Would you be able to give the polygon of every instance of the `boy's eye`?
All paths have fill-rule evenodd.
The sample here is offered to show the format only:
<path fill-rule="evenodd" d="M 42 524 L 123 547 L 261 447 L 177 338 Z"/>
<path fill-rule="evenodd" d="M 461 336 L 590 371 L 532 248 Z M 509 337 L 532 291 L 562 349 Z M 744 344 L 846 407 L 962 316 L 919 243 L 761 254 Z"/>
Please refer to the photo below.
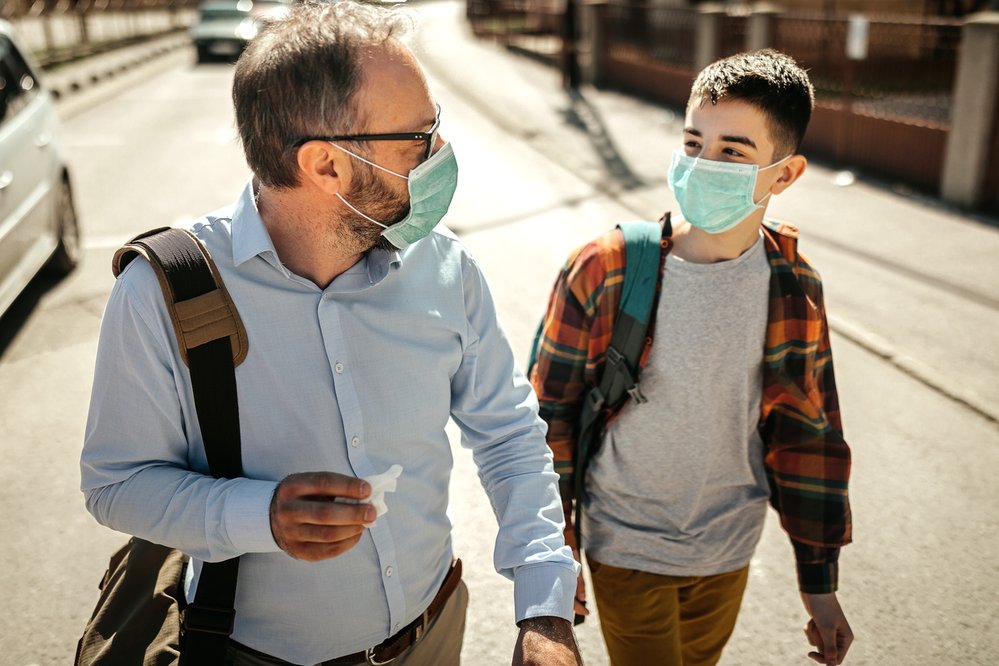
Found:
<path fill-rule="evenodd" d="M 743 155 L 741 152 L 733 148 L 725 148 L 722 152 L 726 154 L 735 157 L 742 157 Z"/>

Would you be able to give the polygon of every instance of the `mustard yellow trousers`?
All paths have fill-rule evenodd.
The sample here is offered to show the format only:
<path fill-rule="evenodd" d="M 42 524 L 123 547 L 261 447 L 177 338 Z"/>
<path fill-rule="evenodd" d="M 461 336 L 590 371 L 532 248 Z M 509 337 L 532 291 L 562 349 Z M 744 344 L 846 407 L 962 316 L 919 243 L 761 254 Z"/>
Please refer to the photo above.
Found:
<path fill-rule="evenodd" d="M 610 566 L 587 557 L 604 640 L 613 666 L 707 666 L 716 664 L 734 628 L 748 577 L 748 566 L 733 572 L 710 576 L 692 577 L 667 576 Z"/>

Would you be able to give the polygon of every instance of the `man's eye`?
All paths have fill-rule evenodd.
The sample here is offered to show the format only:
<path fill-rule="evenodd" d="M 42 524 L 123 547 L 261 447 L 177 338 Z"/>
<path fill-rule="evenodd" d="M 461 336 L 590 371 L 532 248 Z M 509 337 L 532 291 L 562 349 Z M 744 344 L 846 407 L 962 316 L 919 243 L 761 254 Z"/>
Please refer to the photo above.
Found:
<path fill-rule="evenodd" d="M 684 143 L 685 147 L 689 148 L 693 148 L 695 149 L 700 148 L 700 146 L 699 142 L 693 140 L 689 140 Z"/>
<path fill-rule="evenodd" d="M 735 157 L 742 157 L 743 155 L 741 152 L 733 148 L 725 148 L 722 152 L 726 154 Z"/>

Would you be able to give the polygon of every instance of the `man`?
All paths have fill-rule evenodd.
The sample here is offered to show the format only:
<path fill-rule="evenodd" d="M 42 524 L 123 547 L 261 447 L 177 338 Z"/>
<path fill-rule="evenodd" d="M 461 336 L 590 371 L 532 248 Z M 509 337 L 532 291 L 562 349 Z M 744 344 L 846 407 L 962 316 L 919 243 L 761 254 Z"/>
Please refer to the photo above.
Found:
<path fill-rule="evenodd" d="M 248 332 L 250 354 L 237 370 L 244 478 L 218 481 L 209 475 L 187 369 L 181 361 L 156 279 L 146 262 L 132 261 L 115 284 L 104 318 L 82 463 L 82 485 L 88 508 L 101 524 L 191 553 L 194 564 L 186 595 L 192 600 L 203 562 L 241 556 L 230 658 L 232 664 L 366 663 L 366 649 L 392 643 L 431 604 L 452 564 L 447 492 L 452 459 L 444 428 L 450 415 L 459 424 L 500 522 L 494 561 L 500 573 L 513 579 L 519 634 L 514 663 L 577 664 L 578 655 L 569 621 L 577 566 L 563 540 L 555 474 L 531 387 L 516 369 L 483 277 L 463 246 L 439 223 L 455 190 L 457 168 L 451 148 L 437 133 L 440 113 L 414 55 L 399 41 L 403 25 L 393 13 L 370 5 L 342 2 L 299 5 L 265 27 L 237 63 L 233 91 L 236 120 L 253 178 L 234 205 L 197 220 L 189 227 L 214 257 Z M 424 633 L 394 664 L 458 664 L 468 592 L 460 584 Z M 367 478 L 396 466 L 403 468 L 383 516 L 376 517 Z"/>
<path fill-rule="evenodd" d="M 581 530 L 608 652 L 614 665 L 716 664 L 734 626 L 747 580 L 748 565 L 762 531 L 767 500 L 774 505 L 795 549 L 802 600 L 810 618 L 805 634 L 817 649 L 809 656 L 825 664 L 841 664 L 853 636 L 836 596 L 838 548 L 851 540 L 847 492 L 850 452 L 843 438 L 820 279 L 796 247 L 797 231 L 764 219 L 769 197 L 786 191 L 803 174 L 807 161 L 798 151 L 814 103 L 808 76 L 791 58 L 770 50 L 733 56 L 709 65 L 696 79 L 688 102 L 682 148 L 674 153 L 668 179 L 685 219 L 675 225 L 665 216 L 664 266 L 641 386 L 647 404 L 628 403 L 608 427 L 586 473 Z M 621 294 L 624 242 L 620 232 L 610 232 L 572 253 L 554 288 L 533 377 L 563 485 L 567 522 L 572 520 L 571 484 L 580 403 L 602 368 Z M 578 581 L 577 612 L 585 613 L 582 579 Z"/>

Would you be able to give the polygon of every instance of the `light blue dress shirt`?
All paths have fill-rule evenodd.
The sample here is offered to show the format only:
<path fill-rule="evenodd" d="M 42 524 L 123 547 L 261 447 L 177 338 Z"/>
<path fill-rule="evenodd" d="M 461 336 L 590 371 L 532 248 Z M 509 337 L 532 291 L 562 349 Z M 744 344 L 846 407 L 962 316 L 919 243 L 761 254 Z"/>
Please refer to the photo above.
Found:
<path fill-rule="evenodd" d="M 187 369 L 182 363 L 156 278 L 146 261 L 133 261 L 117 280 L 104 314 L 81 470 L 87 507 L 101 524 L 183 550 L 194 557 L 191 597 L 203 562 L 241 556 L 234 640 L 294 663 L 315 663 L 376 645 L 418 616 L 434 597 L 451 561 L 450 523 L 446 514 L 452 458 L 444 428 L 450 415 L 459 426 L 500 525 L 493 560 L 498 572 L 514 580 L 516 620 L 547 614 L 571 619 L 577 567 L 562 537 L 563 520 L 551 458 L 532 388 L 516 366 L 481 271 L 461 243 L 443 226 L 402 252 L 371 251 L 324 289 L 288 270 L 279 260 L 247 184 L 237 204 L 195 221 L 190 228 L 211 252 L 247 328 L 250 353 L 237 370 L 244 478 L 220 481 L 209 476 Z M 278 481 L 294 472 L 324 470 L 367 478 L 395 464 L 404 466 L 396 492 L 385 495 L 389 509 L 346 554 L 317 564 L 296 560 L 277 548 L 269 527 L 269 503 Z"/>

